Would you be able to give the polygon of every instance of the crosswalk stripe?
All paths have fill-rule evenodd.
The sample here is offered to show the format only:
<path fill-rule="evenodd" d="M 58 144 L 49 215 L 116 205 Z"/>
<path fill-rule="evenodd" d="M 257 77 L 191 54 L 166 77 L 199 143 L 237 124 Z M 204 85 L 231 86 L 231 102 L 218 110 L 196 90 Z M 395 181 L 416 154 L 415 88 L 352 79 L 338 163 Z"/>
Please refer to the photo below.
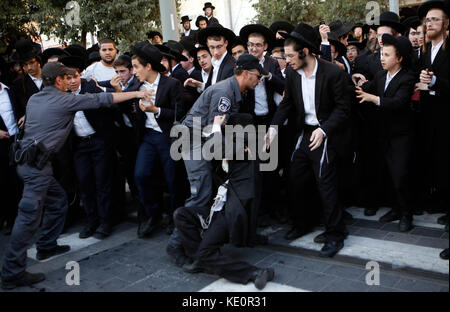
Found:
<path fill-rule="evenodd" d="M 94 244 L 101 241 L 101 240 L 91 237 L 84 239 L 79 239 L 79 233 L 73 233 L 73 234 L 62 236 L 57 240 L 58 245 L 68 245 L 72 248 L 68 253 L 64 253 L 64 255 L 73 252 L 77 251 Z M 37 261 L 36 256 L 37 250 L 35 244 L 29 249 L 27 251 L 27 256 Z M 52 260 L 61 255 L 58 255 L 42 261 L 40 262 L 44 262 Z"/>
<path fill-rule="evenodd" d="M 413 215 L 413 225 L 424 227 L 440 229 L 444 230 L 445 226 L 437 223 L 438 218 L 445 214 L 429 214 L 424 211 L 424 214 L 419 216 Z M 351 208 L 346 209 L 354 218 L 367 220 L 378 221 L 380 218 L 382 216 L 390 210 L 390 208 L 385 207 L 378 209 L 376 216 L 364 216 L 364 208 L 351 207 Z"/>
<path fill-rule="evenodd" d="M 272 282 L 268 282 L 263 290 L 258 290 L 251 281 L 245 285 L 234 283 L 228 281 L 223 278 L 221 278 L 208 285 L 198 292 L 310 292 L 307 290 L 286 285 Z M 276 278 L 276 271 L 275 273 L 275 280 Z"/>
<path fill-rule="evenodd" d="M 342 255 L 366 260 L 392 264 L 394 268 L 402 268 L 406 267 L 441 273 L 445 274 L 449 274 L 449 261 L 442 260 L 439 256 L 441 249 L 420 246 L 402 243 L 357 236 L 349 235 L 344 243 L 344 248 L 339 251 L 339 255 Z M 314 243 L 313 238 L 322 232 L 316 231 L 291 242 L 290 246 L 304 248 L 310 250 L 320 250 L 323 245 Z"/>

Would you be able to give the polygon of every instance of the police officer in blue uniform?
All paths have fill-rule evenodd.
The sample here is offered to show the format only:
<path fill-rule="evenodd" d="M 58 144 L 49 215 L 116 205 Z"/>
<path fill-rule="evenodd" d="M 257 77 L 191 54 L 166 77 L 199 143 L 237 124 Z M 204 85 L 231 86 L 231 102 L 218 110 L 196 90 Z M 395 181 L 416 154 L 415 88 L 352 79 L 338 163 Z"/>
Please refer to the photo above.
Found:
<path fill-rule="evenodd" d="M 17 171 L 24 183 L 24 189 L 23 194 L 9 244 L 3 256 L 3 265 L 1 275 L 3 289 L 8 289 L 35 284 L 45 279 L 45 275 L 41 273 L 30 273 L 26 271 L 27 250 L 33 242 L 33 237 L 37 231 L 43 214 L 43 221 L 41 231 L 36 243 L 38 260 L 43 260 L 70 250 L 70 246 L 63 246 L 57 245 L 57 239 L 63 228 L 68 204 L 64 190 L 54 178 L 50 160 L 54 154 L 60 150 L 72 130 L 75 113 L 80 110 L 109 107 L 116 103 L 144 96 L 145 92 L 107 93 L 77 95 L 66 93 L 67 83 L 67 75 L 73 74 L 72 70 L 57 62 L 52 62 L 45 65 L 42 70 L 44 89 L 30 98 L 27 106 L 25 126 L 25 132 L 22 139 L 14 145 L 14 159 L 18 166 Z"/>

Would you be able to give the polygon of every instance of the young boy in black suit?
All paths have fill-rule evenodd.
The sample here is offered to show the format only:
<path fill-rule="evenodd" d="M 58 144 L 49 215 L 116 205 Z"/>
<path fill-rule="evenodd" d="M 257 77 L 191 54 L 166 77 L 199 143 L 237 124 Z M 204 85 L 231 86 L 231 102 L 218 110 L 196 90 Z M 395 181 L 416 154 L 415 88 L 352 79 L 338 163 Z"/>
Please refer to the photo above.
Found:
<path fill-rule="evenodd" d="M 410 156 L 412 125 L 412 113 L 409 103 L 413 93 L 415 78 L 408 70 L 412 45 L 406 37 L 395 37 L 385 33 L 382 38 L 383 42 L 383 47 L 381 61 L 384 70 L 377 73 L 373 80 L 356 87 L 357 98 L 360 99 L 360 103 L 366 102 L 365 105 L 375 105 L 380 112 L 381 132 L 379 141 L 372 143 L 379 144 L 384 153 L 386 162 L 394 187 L 396 202 L 396 206 L 385 215 L 380 218 L 380 222 L 388 222 L 400 220 L 399 229 L 403 232 L 409 231 L 412 227 L 411 197 L 408 172 Z"/>

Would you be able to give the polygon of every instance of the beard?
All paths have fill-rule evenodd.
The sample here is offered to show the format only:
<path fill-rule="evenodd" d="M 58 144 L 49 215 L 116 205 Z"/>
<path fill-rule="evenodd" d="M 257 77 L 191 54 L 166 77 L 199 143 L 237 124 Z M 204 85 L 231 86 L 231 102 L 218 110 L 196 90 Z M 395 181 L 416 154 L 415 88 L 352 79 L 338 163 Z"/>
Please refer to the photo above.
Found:
<path fill-rule="evenodd" d="M 113 64 L 114 60 L 115 59 L 110 60 L 102 59 L 102 61 L 109 65 L 112 64 Z"/>

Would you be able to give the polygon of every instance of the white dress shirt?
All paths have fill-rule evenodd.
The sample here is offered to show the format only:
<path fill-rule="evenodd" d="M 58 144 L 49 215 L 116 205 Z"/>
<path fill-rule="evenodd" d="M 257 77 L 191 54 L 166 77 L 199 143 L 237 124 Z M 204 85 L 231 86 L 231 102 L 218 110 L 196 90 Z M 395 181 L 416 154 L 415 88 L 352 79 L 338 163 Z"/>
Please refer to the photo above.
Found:
<path fill-rule="evenodd" d="M 315 59 L 316 64 L 313 73 L 310 77 L 306 77 L 305 73 L 302 68 L 296 71 L 300 74 L 302 79 L 302 93 L 304 105 L 305 113 L 305 124 L 312 126 L 318 126 L 319 122 L 317 118 L 315 107 L 315 92 L 316 76 L 318 65 L 317 59 Z"/>
<path fill-rule="evenodd" d="M 268 114 L 269 113 L 267 97 L 267 93 L 265 87 L 265 83 L 264 79 L 261 79 L 255 89 L 255 105 L 254 112 L 256 116 L 264 116 Z M 264 68 L 264 56 L 259 62 L 262 67 Z"/>
<path fill-rule="evenodd" d="M 29 76 L 35 84 L 40 91 L 42 86 L 43 80 L 40 78 L 36 78 L 32 76 L 29 74 L 28 74 Z"/>
<path fill-rule="evenodd" d="M 0 115 L 7 129 L 10 136 L 16 135 L 19 131 L 15 117 L 11 101 L 10 100 L 9 95 L 6 89 L 10 89 L 7 86 L 0 82 Z"/>
<path fill-rule="evenodd" d="M 392 80 L 398 73 L 401 69 L 401 68 L 391 76 L 389 72 L 389 70 L 386 75 L 386 80 L 384 90 L 385 92 L 386 90 L 387 89 L 389 84 Z M 377 100 L 377 101 L 376 105 L 380 106 L 380 98 L 378 95 Z"/>
<path fill-rule="evenodd" d="M 436 46 L 432 45 L 431 56 L 431 64 L 433 64 L 436 57 L 439 51 L 442 46 L 444 41 L 442 39 Z M 433 75 L 432 79 L 428 86 L 431 87 L 436 83 L 436 77 L 437 76 Z M 429 92 L 430 95 L 435 95 L 435 91 L 431 90 Z"/>
<path fill-rule="evenodd" d="M 190 76 L 195 69 L 195 67 L 193 67 L 187 71 Z"/>
<path fill-rule="evenodd" d="M 157 122 L 156 119 L 159 115 L 161 110 L 160 107 L 157 114 L 146 112 L 144 113 L 148 116 L 147 117 L 145 124 L 145 128 L 149 128 L 162 133 L 162 131 Z M 139 90 L 141 91 L 146 90 L 152 90 L 156 93 L 152 97 L 152 101 L 155 106 L 156 104 L 155 102 L 157 90 L 160 80 L 161 76 L 159 72 L 158 75 L 154 82 L 152 83 L 145 81 L 142 85 Z M 144 99 L 142 99 L 143 103 L 147 105 L 149 105 L 149 103 Z"/>
<path fill-rule="evenodd" d="M 86 118 L 83 111 L 77 111 L 75 115 L 74 122 L 74 128 L 75 132 L 78 137 L 87 137 L 87 136 L 95 134 L 95 131 L 90 124 Z M 81 84 L 76 92 L 72 92 L 77 95 L 80 93 L 81 89 Z"/>
<path fill-rule="evenodd" d="M 211 85 L 213 85 L 217 82 L 217 78 L 220 67 L 222 63 L 228 52 L 226 50 L 225 52 L 221 58 L 222 59 L 217 60 L 213 58 L 212 60 L 213 70 L 212 82 Z"/>
<path fill-rule="evenodd" d="M 187 37 L 190 35 L 191 29 L 189 29 L 189 30 L 184 32 L 184 35 Z"/>

